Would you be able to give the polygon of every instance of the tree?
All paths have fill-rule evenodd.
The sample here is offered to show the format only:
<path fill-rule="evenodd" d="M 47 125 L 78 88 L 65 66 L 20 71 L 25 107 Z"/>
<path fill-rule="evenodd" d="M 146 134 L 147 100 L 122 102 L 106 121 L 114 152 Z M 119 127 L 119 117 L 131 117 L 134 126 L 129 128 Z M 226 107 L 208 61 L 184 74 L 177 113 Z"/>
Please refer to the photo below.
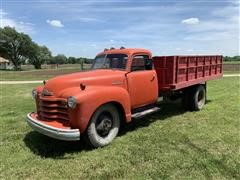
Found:
<path fill-rule="evenodd" d="M 84 59 L 84 63 L 88 64 L 92 64 L 94 60 L 92 59 L 86 58 L 82 58 Z"/>
<path fill-rule="evenodd" d="M 24 60 L 29 57 L 30 53 L 29 48 L 30 47 L 32 43 L 32 39 L 27 35 L 26 34 L 17 32 L 14 28 L 8 27 L 3 27 L 5 28 L 0 28 L 0 54 L 11 61 L 14 66 L 15 71 L 16 70 L 20 70 L 21 69 L 21 65 Z"/>
<path fill-rule="evenodd" d="M 53 58 L 54 64 L 66 64 L 67 62 L 67 57 L 63 54 L 59 54 Z"/>
<path fill-rule="evenodd" d="M 234 57 L 225 56 L 224 59 L 224 61 L 240 61 L 240 56 L 232 56 Z"/>
<path fill-rule="evenodd" d="M 48 62 L 51 58 L 51 53 L 49 49 L 45 46 L 39 46 L 35 43 L 32 43 L 31 47 L 30 48 L 31 53 L 30 54 L 29 59 L 29 63 L 33 65 L 34 65 L 35 70 L 36 69 L 41 69 L 41 65 L 46 62 Z"/>
<path fill-rule="evenodd" d="M 68 64 L 76 64 L 77 63 L 77 59 L 74 57 L 69 57 L 68 60 Z"/>

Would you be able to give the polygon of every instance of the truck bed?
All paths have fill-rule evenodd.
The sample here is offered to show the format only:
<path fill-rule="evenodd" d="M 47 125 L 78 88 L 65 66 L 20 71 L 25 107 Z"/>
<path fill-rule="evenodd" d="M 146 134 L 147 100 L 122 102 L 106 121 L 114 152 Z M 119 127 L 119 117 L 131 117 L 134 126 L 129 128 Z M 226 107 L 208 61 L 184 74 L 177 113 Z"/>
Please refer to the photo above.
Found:
<path fill-rule="evenodd" d="M 153 57 L 154 66 L 156 70 L 157 74 L 158 80 L 159 91 L 172 90 L 177 90 L 197 84 L 203 83 L 209 80 L 215 79 L 221 77 L 223 73 L 222 70 L 222 65 L 223 57 L 218 55 L 214 56 L 157 56 Z"/>

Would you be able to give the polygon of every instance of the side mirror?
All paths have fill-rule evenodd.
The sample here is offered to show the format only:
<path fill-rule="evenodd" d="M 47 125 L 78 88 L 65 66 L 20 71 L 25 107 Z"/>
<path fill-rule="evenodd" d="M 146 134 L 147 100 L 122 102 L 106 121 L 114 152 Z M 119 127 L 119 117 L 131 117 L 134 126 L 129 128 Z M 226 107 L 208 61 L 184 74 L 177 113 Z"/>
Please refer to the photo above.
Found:
<path fill-rule="evenodd" d="M 145 64 L 146 70 L 152 70 L 153 63 L 152 59 L 147 59 L 146 62 L 146 66 Z"/>

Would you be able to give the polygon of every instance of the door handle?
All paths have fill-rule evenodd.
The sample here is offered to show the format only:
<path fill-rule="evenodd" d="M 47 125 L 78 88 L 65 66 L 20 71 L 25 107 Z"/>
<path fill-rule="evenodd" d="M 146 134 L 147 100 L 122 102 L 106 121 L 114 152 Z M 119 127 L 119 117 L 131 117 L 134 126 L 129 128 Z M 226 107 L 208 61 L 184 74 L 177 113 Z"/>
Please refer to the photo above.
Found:
<path fill-rule="evenodd" d="M 155 73 L 152 77 L 151 81 L 153 81 L 155 78 Z"/>

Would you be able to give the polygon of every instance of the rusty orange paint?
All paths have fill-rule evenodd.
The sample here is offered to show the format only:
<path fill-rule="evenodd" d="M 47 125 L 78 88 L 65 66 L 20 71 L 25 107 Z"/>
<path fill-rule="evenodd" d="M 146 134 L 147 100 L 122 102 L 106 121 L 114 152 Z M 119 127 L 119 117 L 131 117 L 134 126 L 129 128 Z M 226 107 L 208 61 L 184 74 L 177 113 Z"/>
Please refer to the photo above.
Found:
<path fill-rule="evenodd" d="M 191 68 L 196 68 L 192 75 L 190 70 L 187 70 L 187 78 L 191 78 L 191 82 L 187 80 L 183 82 L 180 78 L 179 69 L 181 68 L 178 60 L 174 57 L 168 58 L 156 57 L 153 59 L 160 60 L 154 63 L 156 69 L 131 72 L 131 68 L 133 57 L 139 55 L 145 55 L 152 59 L 152 53 L 147 50 L 134 48 L 136 49 L 115 49 L 101 52 L 97 55 L 112 54 L 126 54 L 128 57 L 127 65 L 125 70 L 107 69 L 101 69 L 60 76 L 48 80 L 44 86 L 40 86 L 36 88 L 38 94 L 36 99 L 37 113 L 33 114 L 34 118 L 51 126 L 58 127 L 79 129 L 82 134 L 85 131 L 94 112 L 102 105 L 106 103 L 114 103 L 123 110 L 126 122 L 131 122 L 131 111 L 136 108 L 155 103 L 157 100 L 159 92 L 167 90 L 171 91 L 173 86 L 178 87 L 186 87 L 198 83 L 204 82 L 207 80 L 216 78 L 222 75 L 221 67 L 222 63 L 221 56 L 215 57 L 220 59 L 217 65 L 218 59 L 214 61 L 210 58 L 209 62 L 217 62 L 213 65 L 209 64 L 208 66 L 213 69 L 208 70 L 208 75 L 205 79 L 204 76 L 198 77 L 197 63 Z M 67 97 L 74 96 L 77 101 L 77 105 L 74 109 L 67 107 Z M 41 94 L 44 92 L 50 92 L 52 96 Z M 85 84 L 85 89 L 80 89 L 80 84 Z M 173 63 L 166 67 L 171 60 L 166 60 L 172 58 Z M 54 107 L 60 108 L 57 111 Z M 68 120 L 65 124 L 63 120 Z M 182 77 L 186 78 L 183 73 Z M 206 69 L 203 69 L 205 74 Z"/>

